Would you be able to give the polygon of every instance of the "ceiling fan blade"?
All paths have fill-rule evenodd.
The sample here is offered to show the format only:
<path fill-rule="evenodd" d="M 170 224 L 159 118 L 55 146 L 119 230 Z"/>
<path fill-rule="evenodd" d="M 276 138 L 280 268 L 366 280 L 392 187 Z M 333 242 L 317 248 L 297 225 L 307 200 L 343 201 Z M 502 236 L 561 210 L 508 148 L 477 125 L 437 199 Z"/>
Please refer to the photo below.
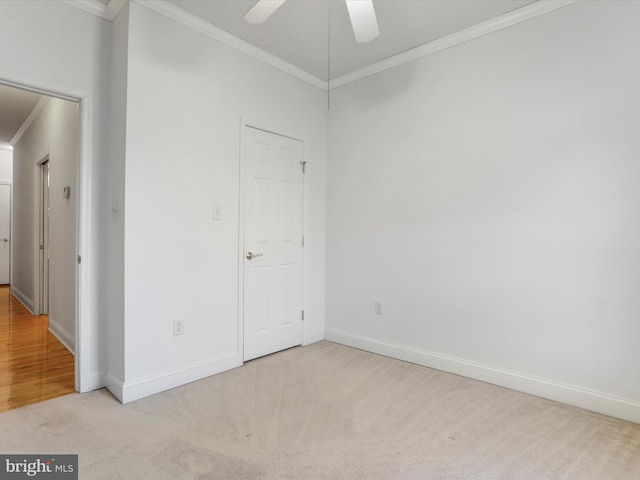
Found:
<path fill-rule="evenodd" d="M 377 37 L 380 33 L 372 0 L 346 0 L 348 10 L 355 37 L 358 43 L 365 43 L 370 41 Z"/>
<path fill-rule="evenodd" d="M 267 20 L 286 0 L 259 0 L 245 15 L 244 17 L 247 22 L 253 24 L 261 24 Z"/>

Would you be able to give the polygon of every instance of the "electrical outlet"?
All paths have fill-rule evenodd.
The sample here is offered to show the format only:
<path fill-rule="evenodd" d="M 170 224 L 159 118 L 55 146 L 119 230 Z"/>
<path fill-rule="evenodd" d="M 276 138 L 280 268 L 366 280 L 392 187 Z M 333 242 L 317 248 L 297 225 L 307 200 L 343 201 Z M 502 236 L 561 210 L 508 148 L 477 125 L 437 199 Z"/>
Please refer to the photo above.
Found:
<path fill-rule="evenodd" d="M 377 314 L 382 315 L 382 307 L 381 302 L 377 301 L 375 301 L 374 304 L 374 313 Z"/>
<path fill-rule="evenodd" d="M 173 329 L 173 334 L 174 336 L 183 335 L 184 333 L 184 324 L 183 320 L 174 320 Z"/>

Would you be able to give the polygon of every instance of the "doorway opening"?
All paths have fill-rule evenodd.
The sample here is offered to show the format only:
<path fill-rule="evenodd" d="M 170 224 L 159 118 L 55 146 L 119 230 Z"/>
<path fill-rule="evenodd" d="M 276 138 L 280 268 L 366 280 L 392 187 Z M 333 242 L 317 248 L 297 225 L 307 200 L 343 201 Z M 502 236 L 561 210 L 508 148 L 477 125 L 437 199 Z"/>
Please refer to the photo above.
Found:
<path fill-rule="evenodd" d="M 80 105 L 78 100 L 0 81 L 0 128 L 0 148 L 12 153 L 10 182 L 12 189 L 9 242 L 10 246 L 9 277 L 6 293 L 7 315 L 0 314 L 0 323 L 7 339 L 7 365 L 0 369 L 0 390 L 7 393 L 0 400 L 0 410 L 17 407 L 78 390 L 78 307 L 79 287 L 78 250 L 80 198 L 80 138 L 81 128 Z M 17 311 L 30 332 L 30 339 L 18 339 Z M 0 230 L 0 255 L 2 251 L 4 234 Z M 0 256 L 0 278 L 2 274 L 2 260 Z M 2 204 L 2 193 L 0 189 L 0 209 Z"/>

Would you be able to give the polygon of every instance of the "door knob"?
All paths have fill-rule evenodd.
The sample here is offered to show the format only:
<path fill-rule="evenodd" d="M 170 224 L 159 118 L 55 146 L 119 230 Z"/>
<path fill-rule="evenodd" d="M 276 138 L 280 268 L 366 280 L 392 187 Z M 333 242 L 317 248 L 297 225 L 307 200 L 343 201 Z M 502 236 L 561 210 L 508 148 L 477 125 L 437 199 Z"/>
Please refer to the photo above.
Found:
<path fill-rule="evenodd" d="M 257 254 L 255 254 L 250 251 L 246 253 L 246 258 L 249 260 L 253 260 L 251 259 L 258 257 L 263 255 L 261 253 Z"/>
<path fill-rule="evenodd" d="M 4 242 L 8 242 L 9 241 L 8 238 L 6 238 L 6 237 L 1 240 Z"/>

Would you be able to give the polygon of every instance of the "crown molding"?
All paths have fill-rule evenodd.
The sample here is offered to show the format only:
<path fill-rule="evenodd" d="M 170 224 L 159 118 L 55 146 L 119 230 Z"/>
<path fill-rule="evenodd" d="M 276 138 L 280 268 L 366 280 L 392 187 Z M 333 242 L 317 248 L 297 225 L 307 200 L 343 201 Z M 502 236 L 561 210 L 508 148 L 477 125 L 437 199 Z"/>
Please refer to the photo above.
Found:
<path fill-rule="evenodd" d="M 64 0 L 64 2 L 105 19 L 111 21 L 115 18 L 127 2 L 127 0 L 110 0 L 106 5 L 98 0 Z"/>
<path fill-rule="evenodd" d="M 401 53 L 336 78 L 328 82 L 234 35 L 227 32 L 165 0 L 131 0 L 237 50 L 323 90 L 336 88 L 449 48 L 517 24 L 575 3 L 581 0 L 541 0 L 490 20 Z M 97 0 L 63 0 L 67 3 L 112 21 L 128 0 L 112 0 L 106 5 Z"/>
<path fill-rule="evenodd" d="M 22 125 L 18 130 L 9 143 L 14 146 L 15 146 L 23 135 L 50 101 L 51 97 L 45 96 L 41 96 L 31 112 Z"/>
<path fill-rule="evenodd" d="M 290 63 L 223 30 L 196 16 L 187 12 L 164 0 L 130 0 L 176 21 L 226 45 L 236 49 L 252 57 L 321 89 L 327 90 L 327 82 Z"/>
<path fill-rule="evenodd" d="M 441 38 L 406 51 L 370 65 L 333 79 L 329 83 L 329 88 L 333 89 L 372 75 L 401 65 L 423 57 L 500 30 L 575 3 L 581 0 L 540 0 L 536 2 L 490 20 Z"/>
<path fill-rule="evenodd" d="M 1 143 L 0 144 L 0 151 L 6 151 L 13 152 L 13 146 L 9 144 Z"/>
<path fill-rule="evenodd" d="M 114 20 L 126 4 L 128 0 L 110 0 L 107 6 L 107 17 L 110 21 Z"/>

